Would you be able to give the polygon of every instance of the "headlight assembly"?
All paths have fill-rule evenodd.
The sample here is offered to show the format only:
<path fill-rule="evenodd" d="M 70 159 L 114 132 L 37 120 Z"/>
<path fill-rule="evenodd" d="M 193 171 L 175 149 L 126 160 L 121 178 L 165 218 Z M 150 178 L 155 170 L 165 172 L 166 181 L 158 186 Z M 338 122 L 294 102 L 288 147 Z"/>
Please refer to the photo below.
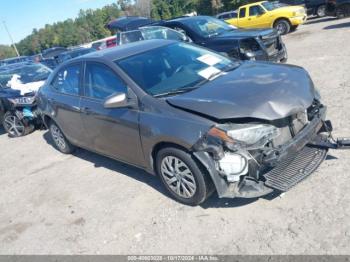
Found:
<path fill-rule="evenodd" d="M 223 141 L 239 145 L 244 145 L 244 146 L 252 149 L 261 147 L 271 140 L 276 137 L 280 134 L 279 130 L 275 127 L 271 125 L 265 124 L 239 124 L 235 125 L 225 125 L 212 128 L 208 133 L 209 134 L 217 137 L 222 139 Z"/>

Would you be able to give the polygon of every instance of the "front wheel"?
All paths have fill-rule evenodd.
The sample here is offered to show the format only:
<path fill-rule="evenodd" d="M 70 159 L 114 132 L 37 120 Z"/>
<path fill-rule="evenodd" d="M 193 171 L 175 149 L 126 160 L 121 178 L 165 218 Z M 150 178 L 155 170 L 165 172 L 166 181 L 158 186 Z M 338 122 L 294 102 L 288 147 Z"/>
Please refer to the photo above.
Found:
<path fill-rule="evenodd" d="M 34 126 L 32 125 L 26 126 L 23 122 L 23 121 L 18 118 L 17 115 L 12 112 L 9 111 L 5 113 L 3 120 L 3 126 L 5 130 L 8 134 L 8 136 L 13 138 L 15 137 L 19 137 L 24 136 L 30 133 L 30 132 L 34 130 Z"/>
<path fill-rule="evenodd" d="M 280 35 L 284 35 L 288 33 L 289 33 L 290 29 L 291 26 L 290 26 L 289 22 L 283 19 L 282 19 L 275 21 L 274 27 L 278 32 Z"/>
<path fill-rule="evenodd" d="M 157 173 L 166 189 L 175 199 L 184 204 L 189 205 L 197 205 L 205 201 L 213 191 L 214 188 L 211 180 L 207 172 L 200 167 L 190 154 L 182 150 L 175 148 L 164 148 L 158 152 L 156 162 Z"/>
<path fill-rule="evenodd" d="M 69 154 L 73 152 L 74 152 L 75 148 L 66 138 L 61 130 L 57 125 L 57 124 L 52 121 L 51 121 L 49 125 L 49 128 L 52 139 L 57 149 L 61 152 L 65 154 Z"/>
<path fill-rule="evenodd" d="M 317 18 L 318 17 L 325 17 L 326 15 L 326 5 L 322 5 L 318 7 L 316 11 Z"/>

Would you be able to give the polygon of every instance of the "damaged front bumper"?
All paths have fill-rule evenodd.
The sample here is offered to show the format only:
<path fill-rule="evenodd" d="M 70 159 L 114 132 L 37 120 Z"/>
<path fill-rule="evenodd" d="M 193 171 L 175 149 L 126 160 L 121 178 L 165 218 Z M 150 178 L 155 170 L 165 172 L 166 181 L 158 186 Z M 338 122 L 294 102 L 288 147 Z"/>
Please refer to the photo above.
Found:
<path fill-rule="evenodd" d="M 202 146 L 196 145 L 194 154 L 199 161 L 205 166 L 211 176 L 217 190 L 219 197 L 233 198 L 237 197 L 246 198 L 254 198 L 266 195 L 274 191 L 287 191 L 300 182 L 316 170 L 326 157 L 329 148 L 343 148 L 350 143 L 348 140 L 340 140 L 333 142 L 330 135 L 331 129 L 331 125 L 329 121 L 325 121 L 326 107 L 321 107 L 318 112 L 308 124 L 288 142 L 282 145 L 272 148 L 265 148 L 259 151 L 259 154 L 252 155 L 248 162 L 248 173 L 242 176 L 235 182 L 229 181 L 218 167 L 218 158 L 222 158 L 225 150 L 217 146 L 204 146 L 209 150 L 203 150 L 203 142 L 200 142 Z"/>

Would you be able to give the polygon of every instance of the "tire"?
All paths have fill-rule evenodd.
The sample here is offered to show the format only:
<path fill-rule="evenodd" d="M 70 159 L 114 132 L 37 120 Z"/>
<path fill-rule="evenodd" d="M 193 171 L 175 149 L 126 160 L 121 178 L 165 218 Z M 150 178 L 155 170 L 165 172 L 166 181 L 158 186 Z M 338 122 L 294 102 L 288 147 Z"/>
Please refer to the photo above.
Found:
<path fill-rule="evenodd" d="M 326 5 L 321 5 L 316 9 L 316 13 L 317 17 L 325 17 L 326 15 Z"/>
<path fill-rule="evenodd" d="M 193 158 L 190 154 L 180 149 L 172 147 L 168 147 L 160 150 L 157 155 L 156 160 L 156 171 L 160 178 L 162 183 L 172 197 L 183 204 L 194 206 L 204 202 L 211 194 L 214 190 L 214 187 L 209 175 Z M 176 162 L 178 163 L 178 167 L 176 167 Z"/>
<path fill-rule="evenodd" d="M 74 146 L 68 141 L 63 133 L 56 123 L 52 121 L 50 121 L 49 125 L 49 129 L 51 137 L 54 143 L 56 149 L 65 154 L 70 154 L 74 152 L 76 148 L 75 146 Z"/>
<path fill-rule="evenodd" d="M 281 19 L 277 20 L 274 24 L 274 27 L 278 32 L 280 35 L 284 35 L 290 32 L 291 25 L 290 24 L 287 20 L 283 19 Z"/>
<path fill-rule="evenodd" d="M 8 136 L 12 138 L 25 136 L 34 130 L 34 126 L 31 124 L 27 126 L 13 113 L 9 111 L 4 114 L 3 121 L 3 126 L 8 135 Z"/>

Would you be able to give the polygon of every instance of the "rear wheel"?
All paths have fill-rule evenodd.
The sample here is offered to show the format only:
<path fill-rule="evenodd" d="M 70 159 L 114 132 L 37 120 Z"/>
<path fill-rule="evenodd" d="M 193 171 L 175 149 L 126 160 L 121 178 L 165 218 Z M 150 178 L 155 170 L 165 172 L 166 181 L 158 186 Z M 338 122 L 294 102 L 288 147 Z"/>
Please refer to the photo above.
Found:
<path fill-rule="evenodd" d="M 18 118 L 15 114 L 9 111 L 7 112 L 6 112 L 3 118 L 3 126 L 6 132 L 8 133 L 9 137 L 19 137 L 24 136 L 28 134 L 35 129 L 33 125 L 26 126 L 23 122 L 23 121 Z"/>
<path fill-rule="evenodd" d="M 184 204 L 191 205 L 197 205 L 205 201 L 213 191 L 213 184 L 207 172 L 200 167 L 198 163 L 194 160 L 190 154 L 180 149 L 174 148 L 164 148 L 158 152 L 156 160 L 156 166 L 157 172 L 163 184 L 167 190 L 175 199 Z"/>
<path fill-rule="evenodd" d="M 49 128 L 51 136 L 54 142 L 56 148 L 61 152 L 65 154 L 69 154 L 73 152 L 74 152 L 75 148 L 66 138 L 61 130 L 57 125 L 57 124 L 52 121 L 50 121 Z"/>
<path fill-rule="evenodd" d="M 322 5 L 318 7 L 316 11 L 316 15 L 319 17 L 325 17 L 326 15 L 326 5 Z"/>
<path fill-rule="evenodd" d="M 281 19 L 277 20 L 274 24 L 274 27 L 278 32 L 280 35 L 284 35 L 290 32 L 291 25 L 290 24 L 287 20 L 283 19 Z"/>

